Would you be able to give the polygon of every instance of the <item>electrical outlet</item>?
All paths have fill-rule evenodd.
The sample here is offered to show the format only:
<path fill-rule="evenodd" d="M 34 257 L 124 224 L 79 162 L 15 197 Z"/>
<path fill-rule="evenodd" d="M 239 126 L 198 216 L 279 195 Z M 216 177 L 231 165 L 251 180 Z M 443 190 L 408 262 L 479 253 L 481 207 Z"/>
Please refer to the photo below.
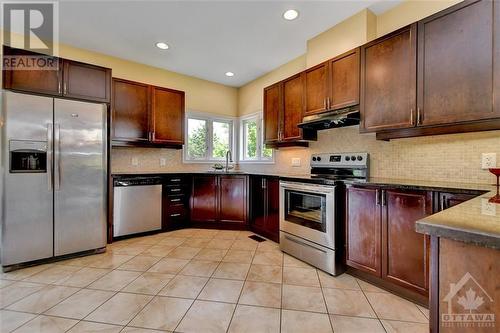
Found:
<path fill-rule="evenodd" d="M 492 203 L 491 204 L 487 198 L 482 198 L 481 201 L 481 212 L 483 215 L 492 216 L 496 216 L 496 204 Z"/>
<path fill-rule="evenodd" d="M 497 164 L 497 158 L 496 153 L 482 153 L 482 169 L 484 169 L 495 168 Z"/>
<path fill-rule="evenodd" d="M 291 163 L 292 167 L 300 167 L 301 165 L 301 158 L 292 158 Z"/>
<path fill-rule="evenodd" d="M 133 157 L 132 156 L 131 161 L 132 166 L 137 166 L 139 165 L 139 161 L 137 157 Z"/>
<path fill-rule="evenodd" d="M 161 167 L 167 166 L 166 165 L 166 158 L 160 158 L 159 161 Z"/>

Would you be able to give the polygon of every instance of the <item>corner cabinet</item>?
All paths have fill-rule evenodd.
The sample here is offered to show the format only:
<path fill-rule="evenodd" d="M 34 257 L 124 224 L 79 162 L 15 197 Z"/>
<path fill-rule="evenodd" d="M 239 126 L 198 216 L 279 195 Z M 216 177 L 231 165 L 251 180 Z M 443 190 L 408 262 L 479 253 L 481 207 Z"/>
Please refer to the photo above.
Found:
<path fill-rule="evenodd" d="M 112 145 L 117 146 L 144 146 L 181 148 L 184 142 L 184 102 L 185 96 L 184 92 L 175 90 L 122 79 L 113 78 L 112 91 L 113 96 L 111 117 L 112 131 Z"/>
<path fill-rule="evenodd" d="M 3 53 L 4 57 L 12 56 L 24 58 L 42 56 L 57 65 L 54 70 L 41 69 L 36 67 L 31 70 L 25 70 L 3 69 L 3 88 L 16 91 L 46 95 L 57 97 L 63 97 L 82 100 L 106 103 L 110 103 L 111 93 L 111 69 L 103 67 L 75 61 L 36 53 L 20 49 L 3 46 Z"/>
<path fill-rule="evenodd" d="M 194 175 L 192 180 L 191 209 L 191 221 L 196 225 L 215 228 L 218 227 L 231 226 L 237 228 L 245 228 L 247 224 L 248 208 L 248 176 L 244 175 Z"/>
<path fill-rule="evenodd" d="M 428 298 L 429 282 L 429 238 L 416 232 L 415 227 L 416 221 L 431 214 L 433 210 L 432 192 L 416 190 L 408 190 L 388 188 L 383 188 L 375 186 L 347 186 L 346 240 L 347 254 L 347 265 L 384 281 L 397 290 L 403 289 L 416 298 L 423 299 Z"/>

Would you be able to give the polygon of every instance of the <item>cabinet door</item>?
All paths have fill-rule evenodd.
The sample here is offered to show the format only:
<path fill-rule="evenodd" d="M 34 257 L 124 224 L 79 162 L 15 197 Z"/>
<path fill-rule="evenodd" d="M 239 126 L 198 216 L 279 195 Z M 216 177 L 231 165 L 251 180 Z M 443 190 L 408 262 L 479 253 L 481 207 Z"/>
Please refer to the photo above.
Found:
<path fill-rule="evenodd" d="M 480 194 L 472 194 L 450 193 L 444 193 L 440 192 L 439 195 L 439 200 L 438 207 L 439 211 L 441 211 L 459 204 L 471 199 L 475 197 Z"/>
<path fill-rule="evenodd" d="M 266 202 L 267 204 L 266 196 L 267 194 L 265 188 L 265 176 L 251 176 L 251 223 L 252 229 L 256 229 L 257 233 L 259 231 L 265 230 L 266 222 Z"/>
<path fill-rule="evenodd" d="M 303 112 L 303 81 L 301 73 L 283 81 L 283 98 L 284 102 L 283 115 L 283 130 L 282 141 L 301 139 L 301 129 L 297 125 L 302 122 Z"/>
<path fill-rule="evenodd" d="M 115 140 L 133 142 L 144 142 L 149 140 L 149 85 L 118 79 L 113 79 L 113 83 L 112 88 L 113 92 L 112 111 L 112 139 Z"/>
<path fill-rule="evenodd" d="M 347 200 L 346 228 L 347 235 L 346 239 L 347 243 L 347 264 L 353 267 L 377 276 L 381 276 L 381 214 L 379 202 L 379 190 L 376 188 L 347 187 Z"/>
<path fill-rule="evenodd" d="M 382 277 L 390 281 L 425 295 L 428 291 L 429 255 L 429 241 L 428 237 L 415 231 L 416 221 L 432 213 L 432 193 L 425 191 L 393 190 L 386 190 L 383 202 L 382 253 L 383 262 Z"/>
<path fill-rule="evenodd" d="M 193 178 L 191 200 L 191 220 L 199 222 L 215 222 L 218 217 L 217 204 L 218 200 L 217 200 L 218 176 L 194 176 Z"/>
<path fill-rule="evenodd" d="M 63 95 L 70 98 L 74 98 L 107 103 L 110 101 L 111 81 L 111 69 L 96 66 L 69 60 L 64 60 L 63 62 L 64 66 Z"/>
<path fill-rule="evenodd" d="M 309 115 L 319 113 L 328 110 L 327 102 L 329 91 L 329 62 L 325 62 L 309 69 L 304 72 L 304 94 L 305 102 L 304 100 L 305 107 L 304 114 Z"/>
<path fill-rule="evenodd" d="M 158 87 L 152 87 L 152 95 L 151 120 L 152 136 L 153 142 L 157 143 L 184 144 L 184 92 Z"/>
<path fill-rule="evenodd" d="M 267 232 L 267 237 L 276 242 L 279 242 L 279 178 L 273 177 L 266 177 L 265 185 L 267 193 L 266 198 L 266 223 L 265 228 Z"/>
<path fill-rule="evenodd" d="M 3 69 L 3 88 L 12 90 L 60 96 L 62 93 L 62 60 L 56 57 L 52 57 L 12 48 L 4 46 L 3 50 L 4 54 L 4 62 L 6 57 L 14 57 L 19 61 L 28 61 L 33 57 L 39 57 L 41 56 L 53 65 L 54 70 L 48 70 L 45 68 L 37 67 L 38 61 L 31 65 L 36 66 L 31 70 Z"/>
<path fill-rule="evenodd" d="M 361 130 L 367 132 L 373 132 L 383 130 L 412 127 L 415 125 L 416 89 L 416 23 L 367 44 L 361 47 L 361 93 L 360 98 Z"/>
<path fill-rule="evenodd" d="M 220 222 L 247 223 L 247 176 L 221 175 L 223 176 L 219 176 L 219 216 Z"/>
<path fill-rule="evenodd" d="M 495 44 L 494 37 L 500 33 L 499 25 L 500 17 L 493 15 L 495 7 L 500 7 L 496 1 L 470 1 L 456 6 L 420 21 L 418 28 L 419 67 L 418 76 L 419 106 L 421 114 L 420 125 L 435 125 L 462 122 L 500 117 L 500 108 L 493 103 L 495 93 L 494 82 L 499 82 L 500 78 L 494 78 L 493 66 L 500 67 L 498 52 L 496 60 L 494 50 L 500 46 Z"/>
<path fill-rule="evenodd" d="M 331 88 L 330 97 L 330 109 L 338 109 L 359 104 L 359 89 L 360 65 L 359 48 L 348 52 L 330 61 Z"/>
<path fill-rule="evenodd" d="M 264 89 L 264 109 L 263 113 L 264 123 L 264 139 L 265 143 L 271 143 L 276 142 L 280 140 L 281 123 L 282 105 L 283 107 L 282 93 L 281 89 L 282 87 L 281 83 L 278 83 Z"/>

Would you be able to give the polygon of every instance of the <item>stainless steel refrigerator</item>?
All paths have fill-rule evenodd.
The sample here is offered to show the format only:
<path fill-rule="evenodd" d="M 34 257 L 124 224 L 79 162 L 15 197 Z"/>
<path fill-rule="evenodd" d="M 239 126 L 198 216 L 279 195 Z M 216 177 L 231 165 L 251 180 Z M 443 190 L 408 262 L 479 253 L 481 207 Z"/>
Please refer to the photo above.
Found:
<path fill-rule="evenodd" d="M 100 104 L 68 100 L 2 91 L 2 116 L 3 120 L 1 141 L 2 195 L 1 263 L 3 267 L 59 256 L 102 248 L 106 246 L 106 192 L 107 184 L 106 105 Z"/>

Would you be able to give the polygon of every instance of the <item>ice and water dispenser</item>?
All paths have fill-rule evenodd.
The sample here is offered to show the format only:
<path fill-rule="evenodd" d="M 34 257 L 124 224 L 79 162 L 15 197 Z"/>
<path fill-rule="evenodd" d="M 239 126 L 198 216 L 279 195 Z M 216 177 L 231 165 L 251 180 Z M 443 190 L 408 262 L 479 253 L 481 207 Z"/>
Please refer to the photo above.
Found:
<path fill-rule="evenodd" d="M 47 142 L 44 141 L 9 140 L 10 173 L 43 173 L 47 172 Z"/>

